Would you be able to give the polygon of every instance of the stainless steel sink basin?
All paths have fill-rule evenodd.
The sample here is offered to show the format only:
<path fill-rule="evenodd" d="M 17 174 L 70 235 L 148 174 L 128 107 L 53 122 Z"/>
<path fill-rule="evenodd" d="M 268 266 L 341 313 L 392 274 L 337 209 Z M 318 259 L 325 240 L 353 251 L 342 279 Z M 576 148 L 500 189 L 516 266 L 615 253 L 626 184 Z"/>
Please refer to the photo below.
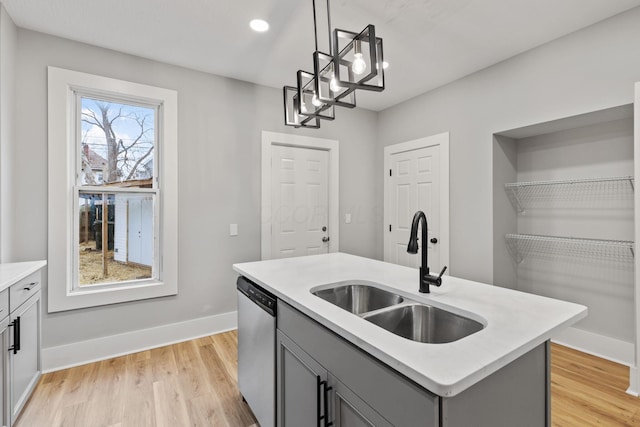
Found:
<path fill-rule="evenodd" d="M 367 320 L 395 334 L 411 340 L 426 343 L 447 343 L 455 341 L 479 331 L 484 328 L 482 324 L 474 320 L 431 306 L 419 304 L 398 307 L 363 317 Z"/>
<path fill-rule="evenodd" d="M 376 310 L 398 304 L 403 302 L 403 297 L 378 288 L 364 284 L 346 284 L 337 287 L 316 291 L 313 294 L 341 308 L 356 314 L 360 314 Z"/>

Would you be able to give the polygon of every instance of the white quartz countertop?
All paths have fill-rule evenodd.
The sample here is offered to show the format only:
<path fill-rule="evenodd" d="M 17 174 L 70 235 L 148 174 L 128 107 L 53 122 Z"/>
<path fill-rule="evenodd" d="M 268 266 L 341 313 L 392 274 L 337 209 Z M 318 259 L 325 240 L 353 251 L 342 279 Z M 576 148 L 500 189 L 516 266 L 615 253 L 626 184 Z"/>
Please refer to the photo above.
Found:
<path fill-rule="evenodd" d="M 42 259 L 38 261 L 35 261 L 0 264 L 0 292 L 6 289 L 15 283 L 42 268 L 48 263 Z"/>
<path fill-rule="evenodd" d="M 234 264 L 234 270 L 268 290 L 284 301 L 435 394 L 442 396 L 453 396 L 461 392 L 553 337 L 555 333 L 569 326 L 588 314 L 585 306 L 448 276 L 444 276 L 441 288 L 431 287 L 431 294 L 418 293 L 418 270 L 384 262 L 342 253 L 322 255 Z M 320 286 L 348 280 L 364 280 L 377 283 L 381 288 L 393 291 L 402 296 L 478 320 L 486 326 L 483 330 L 454 342 L 445 344 L 428 344 L 411 341 L 387 331 L 314 295 L 309 291 Z"/>

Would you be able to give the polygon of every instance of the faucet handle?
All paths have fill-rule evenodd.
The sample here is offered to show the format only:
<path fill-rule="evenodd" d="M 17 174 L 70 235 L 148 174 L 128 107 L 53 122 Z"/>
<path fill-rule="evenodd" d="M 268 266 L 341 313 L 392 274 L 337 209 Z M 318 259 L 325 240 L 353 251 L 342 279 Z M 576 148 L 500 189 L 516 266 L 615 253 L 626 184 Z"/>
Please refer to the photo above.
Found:
<path fill-rule="evenodd" d="M 446 270 L 447 270 L 447 266 L 444 266 L 440 273 L 438 277 L 438 279 L 442 279 L 441 278 Z"/>

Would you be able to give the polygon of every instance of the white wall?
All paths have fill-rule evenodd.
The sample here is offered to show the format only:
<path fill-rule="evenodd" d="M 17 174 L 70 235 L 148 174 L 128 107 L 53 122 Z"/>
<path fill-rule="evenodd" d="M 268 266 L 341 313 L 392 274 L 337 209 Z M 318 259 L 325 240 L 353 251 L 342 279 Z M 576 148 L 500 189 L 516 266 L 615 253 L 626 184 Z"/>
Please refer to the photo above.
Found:
<path fill-rule="evenodd" d="M 384 111 L 379 115 L 379 147 L 446 131 L 450 131 L 451 203 L 451 265 L 457 276 L 491 283 L 493 279 L 493 133 L 633 102 L 634 82 L 640 81 L 640 56 L 637 52 L 640 41 L 640 7 L 549 43 Z M 383 195 L 382 174 L 376 179 L 376 199 L 381 200 Z M 382 170 L 382 148 L 377 151 L 378 170 Z M 378 232 L 378 257 L 382 252 L 382 233 Z"/>
<path fill-rule="evenodd" d="M 14 117 L 15 85 L 15 72 L 14 68 L 15 64 L 17 37 L 17 29 L 11 18 L 2 4 L 0 4 L 0 263 L 11 257 L 11 248 L 9 244 L 13 235 L 11 224 L 14 213 L 12 208 L 14 191 L 12 176 L 14 172 L 14 167 L 11 161 L 15 134 Z"/>
<path fill-rule="evenodd" d="M 172 297 L 44 315 L 42 344 L 45 348 L 228 312 L 236 310 L 235 275 L 230 267 L 233 263 L 260 259 L 260 164 L 261 130 L 294 133 L 340 140 L 340 209 L 353 212 L 352 224 L 340 223 L 341 250 L 365 256 L 376 256 L 375 240 L 379 208 L 374 186 L 376 137 L 376 113 L 361 109 L 339 109 L 335 122 L 323 123 L 321 131 L 297 130 L 283 126 L 281 91 L 156 62 L 19 28 L 16 73 L 19 96 L 16 103 L 16 142 L 11 160 L 19 165 L 29 165 L 16 170 L 12 188 L 19 199 L 10 225 L 17 233 L 8 243 L 12 248 L 11 261 L 47 258 L 47 228 L 56 226 L 47 222 L 47 65 L 54 66 L 178 90 L 179 105 L 179 295 Z M 229 223 L 239 224 L 239 237 L 228 237 Z"/>

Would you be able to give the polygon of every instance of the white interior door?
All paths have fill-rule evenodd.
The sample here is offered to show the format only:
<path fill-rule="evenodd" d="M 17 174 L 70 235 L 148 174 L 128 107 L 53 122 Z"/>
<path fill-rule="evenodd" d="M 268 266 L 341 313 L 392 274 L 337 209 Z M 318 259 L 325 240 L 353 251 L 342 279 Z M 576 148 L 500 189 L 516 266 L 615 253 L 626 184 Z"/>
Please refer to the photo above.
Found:
<path fill-rule="evenodd" d="M 406 252 L 413 216 L 419 209 L 426 214 L 428 226 L 428 263 L 432 272 L 438 273 L 443 266 L 448 264 L 449 256 L 448 231 L 448 135 L 446 133 L 385 148 L 385 223 L 384 256 L 385 261 L 418 268 L 423 244 L 420 230 L 418 236 L 420 249 L 418 254 L 410 254 Z"/>
<path fill-rule="evenodd" d="M 278 145 L 272 145 L 271 150 L 272 167 L 271 186 L 271 258 L 279 258 L 327 253 L 329 249 L 330 230 L 329 217 L 329 152 L 324 150 Z"/>

